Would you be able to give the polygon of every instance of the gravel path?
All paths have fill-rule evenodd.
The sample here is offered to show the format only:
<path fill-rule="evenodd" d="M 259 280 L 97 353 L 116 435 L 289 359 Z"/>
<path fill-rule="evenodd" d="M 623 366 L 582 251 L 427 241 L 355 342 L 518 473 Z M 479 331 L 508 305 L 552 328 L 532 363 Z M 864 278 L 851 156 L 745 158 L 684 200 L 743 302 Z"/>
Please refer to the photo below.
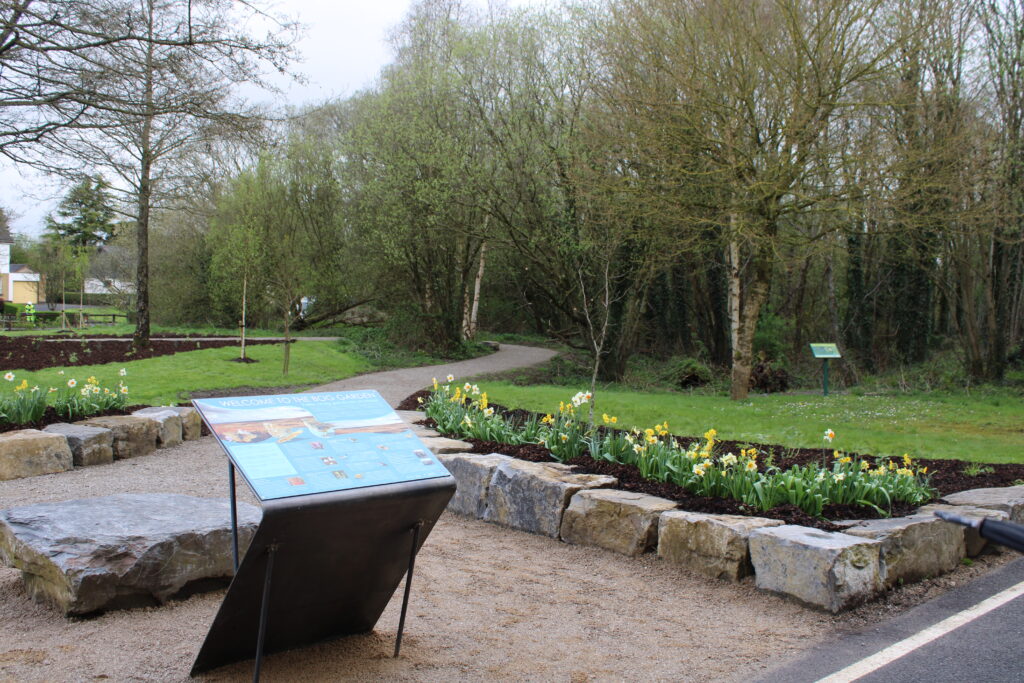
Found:
<path fill-rule="evenodd" d="M 578 547 L 445 513 L 418 558 L 415 585 L 400 660 L 391 658 L 401 596 L 399 590 L 372 634 L 345 638 L 266 657 L 263 670 L 266 681 L 381 680 L 420 681 L 502 680 L 571 681 L 622 680 L 744 681 L 771 665 L 877 615 L 834 618 L 755 590 L 750 582 L 737 585 L 710 580 L 670 567 L 650 556 L 635 560 L 593 548 Z M 111 612 L 91 619 L 66 619 L 48 606 L 31 602 L 15 569 L 0 569 L 0 681 L 184 681 L 223 596 L 222 589 L 155 608 Z M 214 439 L 208 437 L 144 457 L 53 475 L 0 483 L 0 507 L 129 492 L 175 492 L 206 497 L 226 497 L 226 461 Z M 376 388 L 393 404 L 447 372 L 462 376 L 543 361 L 551 352 L 508 346 L 496 355 L 449 365 L 368 375 L 323 386 L 321 390 Z M 199 678 L 212 681 L 251 680 L 250 662 L 225 667 Z M 255 503 L 251 494 L 240 486 L 240 498 Z"/>

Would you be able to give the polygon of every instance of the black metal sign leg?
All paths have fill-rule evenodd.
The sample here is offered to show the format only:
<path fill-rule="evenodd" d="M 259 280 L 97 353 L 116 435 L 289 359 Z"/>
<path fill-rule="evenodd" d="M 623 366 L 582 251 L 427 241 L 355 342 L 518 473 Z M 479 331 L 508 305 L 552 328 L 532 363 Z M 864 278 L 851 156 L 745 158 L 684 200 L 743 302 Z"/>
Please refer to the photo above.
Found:
<path fill-rule="evenodd" d="M 258 683 L 259 680 L 265 640 L 273 565 L 276 550 L 276 546 L 270 545 L 267 551 L 267 564 L 265 573 L 263 590 L 260 611 L 260 616 L 253 679 L 254 683 Z"/>
<path fill-rule="evenodd" d="M 412 531 L 413 535 L 408 570 L 406 577 L 403 600 L 394 654 L 395 659 L 399 656 L 410 594 L 411 584 L 418 544 L 418 537 L 424 522 L 420 521 L 413 526 Z"/>
<path fill-rule="evenodd" d="M 234 572 L 237 574 L 239 563 L 238 534 L 235 470 L 234 464 L 229 459 L 229 480 L 230 510 L 232 534 L 232 548 Z"/>

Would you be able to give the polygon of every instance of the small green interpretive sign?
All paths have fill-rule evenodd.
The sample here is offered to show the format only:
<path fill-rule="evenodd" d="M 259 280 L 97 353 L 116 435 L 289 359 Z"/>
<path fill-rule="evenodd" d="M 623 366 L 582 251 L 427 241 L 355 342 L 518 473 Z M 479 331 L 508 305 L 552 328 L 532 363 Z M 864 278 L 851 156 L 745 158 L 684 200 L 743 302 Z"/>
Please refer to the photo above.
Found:
<path fill-rule="evenodd" d="M 842 358 L 836 343 L 811 343 L 810 346 L 812 353 L 815 358 Z"/>

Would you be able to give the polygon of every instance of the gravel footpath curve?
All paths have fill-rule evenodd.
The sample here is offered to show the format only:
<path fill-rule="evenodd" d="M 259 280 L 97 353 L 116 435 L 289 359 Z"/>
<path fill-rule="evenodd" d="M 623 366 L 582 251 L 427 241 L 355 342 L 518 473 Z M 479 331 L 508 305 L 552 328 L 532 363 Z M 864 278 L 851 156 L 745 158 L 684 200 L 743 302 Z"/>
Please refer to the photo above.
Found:
<path fill-rule="evenodd" d="M 357 376 L 316 387 L 310 391 L 339 391 L 365 389 L 376 389 L 394 407 L 405 398 L 416 391 L 430 386 L 434 377 L 442 380 L 450 373 L 460 381 L 477 374 L 495 372 L 541 364 L 555 356 L 555 351 L 542 348 L 502 344 L 499 351 L 489 355 L 468 360 L 433 366 L 402 369 Z"/>
<path fill-rule="evenodd" d="M 574 546 L 445 513 L 420 554 L 401 658 L 391 659 L 401 597 L 399 589 L 373 633 L 339 639 L 265 658 L 263 672 L 266 681 L 383 680 L 416 681 L 508 680 L 564 681 L 633 680 L 740 681 L 837 633 L 844 622 L 755 590 L 750 581 L 739 585 L 709 580 L 677 569 L 648 556 L 636 560 L 597 549 Z M 0 681 L 184 681 L 223 596 L 223 590 L 197 595 L 159 607 L 110 612 L 90 619 L 67 619 L 50 607 L 31 602 L 15 569 L 0 569 Z M 129 492 L 173 492 L 206 497 L 227 497 L 225 456 L 210 436 L 143 457 L 54 475 L 0 482 L 0 507 Z M 450 371 L 458 377 L 543 361 L 551 352 L 507 345 L 496 355 L 449 365 L 368 375 L 326 385 L 318 390 L 377 388 L 392 404 Z M 251 680 L 251 661 L 201 675 L 201 681 Z M 240 498 L 256 503 L 249 491 L 240 486 Z"/>

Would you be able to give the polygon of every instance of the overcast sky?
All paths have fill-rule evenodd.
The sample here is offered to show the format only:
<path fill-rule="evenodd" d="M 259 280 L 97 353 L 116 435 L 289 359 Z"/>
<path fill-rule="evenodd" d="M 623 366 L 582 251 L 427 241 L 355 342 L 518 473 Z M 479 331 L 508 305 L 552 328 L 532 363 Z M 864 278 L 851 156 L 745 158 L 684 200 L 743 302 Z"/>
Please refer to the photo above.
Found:
<path fill-rule="evenodd" d="M 392 59 L 386 36 L 402 20 L 411 4 L 411 0 L 277 0 L 275 10 L 296 18 L 307 27 L 299 45 L 303 60 L 296 68 L 308 78 L 307 84 L 287 83 L 284 101 L 292 105 L 321 101 L 331 97 L 348 95 L 371 84 L 381 68 Z M 67 187 L 31 172 L 0 162 L 0 204 L 16 214 L 12 227 L 14 232 L 37 235 L 42 231 L 45 216 L 54 210 Z M 545 0 L 505 0 L 502 5 L 545 5 Z M 486 7 L 486 0 L 474 0 L 477 5 Z"/>

